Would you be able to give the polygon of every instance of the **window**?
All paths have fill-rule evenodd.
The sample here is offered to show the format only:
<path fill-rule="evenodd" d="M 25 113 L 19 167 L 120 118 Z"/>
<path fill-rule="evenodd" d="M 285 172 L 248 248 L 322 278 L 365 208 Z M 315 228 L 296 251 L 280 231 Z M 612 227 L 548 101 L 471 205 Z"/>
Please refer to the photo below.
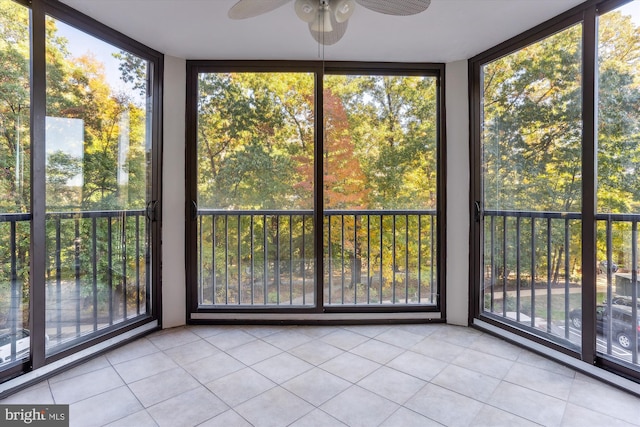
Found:
<path fill-rule="evenodd" d="M 437 247 L 435 238 L 437 225 L 437 190 L 438 94 L 436 77 L 389 75 L 358 75 L 330 74 L 324 78 L 324 169 L 323 174 L 325 230 L 325 303 L 330 305 L 351 304 L 433 304 L 437 303 Z M 338 293 L 332 290 L 339 283 Z"/>
<path fill-rule="evenodd" d="M 78 13 L 57 1 L 35 0 L 30 3 L 0 0 L 0 60 L 2 64 L 0 76 L 0 165 L 4 173 L 0 173 L 0 372 L 0 382 L 44 366 L 129 330 L 152 327 L 157 321 L 158 301 L 156 287 L 159 279 L 157 201 L 159 197 L 159 100 L 161 55 Z"/>
<path fill-rule="evenodd" d="M 581 346 L 580 331 L 567 328 L 571 310 L 581 307 L 581 226 L 579 213 L 581 209 L 581 155 L 582 117 L 581 98 L 582 31 L 580 26 L 573 26 L 482 66 L 483 92 L 482 129 L 482 179 L 484 218 L 484 276 L 482 309 L 484 313 L 531 328 L 534 332 L 553 339 L 561 339 L 567 347 Z"/>
<path fill-rule="evenodd" d="M 607 319 L 598 338 L 597 352 L 622 363 L 632 363 L 638 370 L 638 334 L 630 332 L 638 322 L 637 300 L 640 295 L 638 287 L 639 260 L 637 226 L 640 219 L 640 181 L 637 176 L 640 165 L 640 115 L 638 108 L 640 100 L 640 65 L 640 37 L 637 32 L 640 27 L 640 2 L 632 2 L 600 16 L 598 22 L 598 101 L 597 156 L 598 171 L 597 178 L 597 259 L 600 266 L 596 280 L 597 302 L 606 304 Z"/>
<path fill-rule="evenodd" d="M 188 189 L 192 202 L 188 277 L 192 315 L 198 319 L 215 318 L 215 313 L 239 309 L 282 313 L 298 311 L 317 313 L 329 310 L 356 311 L 361 308 L 439 312 L 443 272 L 438 268 L 440 255 L 438 211 L 442 209 L 440 181 L 440 78 L 443 67 L 431 65 L 416 66 L 363 64 L 361 72 L 343 69 L 341 64 L 316 64 L 288 62 L 196 62 L 188 62 L 190 120 L 187 151 Z"/>
<path fill-rule="evenodd" d="M 22 359 L 29 358 L 28 343 L 26 347 L 17 344 L 23 328 L 29 329 L 29 311 L 30 297 L 29 276 L 30 252 L 30 159 L 31 144 L 30 139 L 30 92 L 29 9 L 10 0 L 0 0 L 0 70 L 0 91 L 3 95 L 0 99 L 0 166 L 5 173 L 0 173 L 0 338 L 0 371 L 6 369 Z"/>
<path fill-rule="evenodd" d="M 638 281 L 639 265 L 637 224 L 639 219 L 638 166 L 638 79 L 640 2 L 604 1 L 580 6 L 508 42 L 472 58 L 473 198 L 476 202 L 477 221 L 472 225 L 474 292 L 473 314 L 478 325 L 489 323 L 580 359 L 640 379 L 638 356 Z"/>
<path fill-rule="evenodd" d="M 251 72 L 241 73 L 199 73 L 198 86 L 197 177 L 199 306 L 242 305 L 257 306 L 314 305 L 314 230 L 313 220 L 314 77 L 312 73 Z"/>
<path fill-rule="evenodd" d="M 145 209 L 151 193 L 151 129 L 149 64 L 147 60 L 102 41 L 56 19 L 48 17 L 47 95 L 46 140 L 46 280 L 46 317 L 47 351 L 54 352 L 76 342 L 84 336 L 123 322 L 146 316 L 149 312 L 149 235 Z"/>

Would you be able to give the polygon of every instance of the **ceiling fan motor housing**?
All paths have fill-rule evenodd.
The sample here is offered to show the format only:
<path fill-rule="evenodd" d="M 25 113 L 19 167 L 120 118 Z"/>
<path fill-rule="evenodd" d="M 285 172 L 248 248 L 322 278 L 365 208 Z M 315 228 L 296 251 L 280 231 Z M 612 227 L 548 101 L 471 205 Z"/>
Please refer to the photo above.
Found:
<path fill-rule="evenodd" d="M 300 19 L 308 24 L 310 32 L 314 39 L 324 45 L 331 45 L 339 41 L 346 32 L 348 20 L 354 11 L 356 3 L 367 9 L 383 14 L 401 16 L 413 15 L 425 11 L 429 6 L 432 0 L 295 0 L 294 6 L 296 14 Z M 254 17 L 271 11 L 291 1 L 292 0 L 240 0 L 229 10 L 228 15 L 231 19 L 244 19 Z"/>

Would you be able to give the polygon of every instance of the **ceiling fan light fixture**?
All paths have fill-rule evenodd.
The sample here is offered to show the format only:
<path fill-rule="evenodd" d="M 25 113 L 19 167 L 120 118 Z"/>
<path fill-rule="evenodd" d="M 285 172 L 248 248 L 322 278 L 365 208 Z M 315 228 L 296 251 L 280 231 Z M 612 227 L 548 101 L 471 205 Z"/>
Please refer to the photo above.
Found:
<path fill-rule="evenodd" d="M 312 31 L 321 32 L 333 32 L 333 27 L 331 23 L 331 19 L 330 10 L 327 8 L 322 8 L 317 11 L 316 18 L 312 23 L 310 27 Z"/>
<path fill-rule="evenodd" d="M 354 0 L 338 0 L 336 3 L 334 12 L 335 18 L 338 23 L 342 23 L 346 21 L 350 18 L 353 13 L 355 9 L 355 4 Z"/>
<path fill-rule="evenodd" d="M 317 1 L 311 0 L 296 0 L 294 7 L 296 14 L 301 20 L 305 22 L 310 23 L 314 22 L 317 18 L 318 5 Z"/>

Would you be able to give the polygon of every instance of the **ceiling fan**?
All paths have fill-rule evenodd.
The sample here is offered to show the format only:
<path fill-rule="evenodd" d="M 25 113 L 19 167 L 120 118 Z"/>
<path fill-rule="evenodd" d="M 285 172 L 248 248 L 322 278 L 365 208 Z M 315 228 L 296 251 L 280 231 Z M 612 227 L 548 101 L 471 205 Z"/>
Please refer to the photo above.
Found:
<path fill-rule="evenodd" d="M 419 13 L 427 9 L 432 0 L 295 0 L 295 12 L 300 19 L 308 24 L 310 33 L 318 43 L 325 45 L 332 45 L 341 39 L 346 32 L 348 20 L 353 13 L 357 3 L 364 7 L 373 11 L 389 15 L 405 16 Z M 245 19 L 254 17 L 276 9 L 293 0 L 240 0 L 228 11 L 228 16 L 232 19 Z"/>

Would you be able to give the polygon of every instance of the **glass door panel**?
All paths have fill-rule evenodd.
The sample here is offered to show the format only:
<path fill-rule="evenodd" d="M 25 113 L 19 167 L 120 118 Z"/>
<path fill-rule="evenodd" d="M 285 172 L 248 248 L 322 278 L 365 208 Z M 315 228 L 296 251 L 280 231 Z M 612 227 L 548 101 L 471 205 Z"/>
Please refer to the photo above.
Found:
<path fill-rule="evenodd" d="M 146 211 L 151 189 L 151 97 L 149 85 L 149 67 L 148 62 L 48 16 L 47 23 L 46 211 L 46 317 L 47 353 L 52 354 L 80 341 L 93 333 L 146 316 L 150 311 L 150 232 Z"/>
<path fill-rule="evenodd" d="M 599 354 L 639 371 L 638 346 L 640 342 L 640 322 L 638 313 L 640 306 L 640 287 L 639 283 L 640 257 L 638 250 L 638 222 L 640 218 L 640 180 L 637 175 L 640 168 L 640 35 L 640 2 L 634 1 L 599 17 L 598 36 L 599 95 L 598 114 L 597 243 L 598 274 L 597 279 L 597 350 Z"/>
<path fill-rule="evenodd" d="M 5 370 L 30 357 L 29 303 L 30 299 L 29 274 L 30 258 L 30 107 L 30 48 L 29 9 L 11 0 L 0 0 L 0 78 L 0 171 L 0 255 L 0 372 Z"/>
<path fill-rule="evenodd" d="M 438 119 L 438 86 L 436 77 L 356 75 L 326 75 L 324 81 L 324 218 L 324 301 L 325 305 L 436 305 L 438 301 L 436 232 Z"/>
<path fill-rule="evenodd" d="M 482 67 L 482 152 L 482 191 L 483 279 L 479 304 L 483 315 L 574 349 L 581 347 L 581 196 L 581 162 L 582 119 L 581 104 L 582 26 L 576 25 L 487 64 Z"/>
<path fill-rule="evenodd" d="M 197 120 L 197 204 L 194 208 L 194 218 L 197 223 L 198 306 L 204 308 L 232 306 L 269 306 L 280 307 L 315 306 L 314 191 L 314 74 L 308 73 L 264 72 L 208 73 L 198 75 Z"/>

